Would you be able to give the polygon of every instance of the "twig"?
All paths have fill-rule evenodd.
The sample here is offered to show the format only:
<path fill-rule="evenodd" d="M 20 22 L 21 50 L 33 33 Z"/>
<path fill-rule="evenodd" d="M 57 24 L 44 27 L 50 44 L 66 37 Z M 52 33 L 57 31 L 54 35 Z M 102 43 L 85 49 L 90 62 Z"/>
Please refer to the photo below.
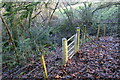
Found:
<path fill-rule="evenodd" d="M 13 75 L 17 73 L 27 67 L 30 66 L 29 64 L 21 68 L 15 72 L 14 71 Z M 11 75 L 12 75 L 12 74 L 11 73 Z"/>
<path fill-rule="evenodd" d="M 39 11 L 34 17 L 32 17 L 33 20 L 36 16 L 37 18 L 37 14 L 38 15 L 43 11 Z"/>
<path fill-rule="evenodd" d="M 52 18 L 55 11 L 56 10 L 59 3 L 59 0 L 56 4 L 56 5 L 49 19 L 48 24 Z"/>
<path fill-rule="evenodd" d="M 27 76 L 29 75 L 39 67 L 37 65 L 37 67 L 30 71 L 28 74 L 24 75 L 24 76 L 28 75 Z"/>

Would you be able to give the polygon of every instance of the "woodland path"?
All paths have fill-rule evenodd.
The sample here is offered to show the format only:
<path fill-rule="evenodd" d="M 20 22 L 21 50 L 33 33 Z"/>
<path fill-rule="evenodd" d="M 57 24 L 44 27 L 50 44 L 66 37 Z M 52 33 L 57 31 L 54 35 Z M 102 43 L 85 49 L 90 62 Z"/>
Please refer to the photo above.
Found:
<path fill-rule="evenodd" d="M 47 64 L 48 76 L 50 78 L 120 78 L 120 50 L 119 48 L 120 44 L 120 40 L 116 38 L 110 37 L 100 37 L 99 40 L 95 40 L 90 42 L 88 42 L 81 46 L 80 47 L 79 51 L 70 59 L 69 59 L 67 63 L 63 66 L 60 65 L 62 61 L 62 57 L 61 54 L 63 54 L 59 52 L 60 50 L 58 47 L 55 52 L 52 52 L 52 54 L 49 54 L 45 56 L 46 66 Z M 33 59 L 33 63 L 25 66 L 18 70 L 19 69 L 12 70 L 5 74 L 3 74 L 4 77 L 8 77 L 27 78 L 43 78 L 43 72 L 42 65 L 39 60 L 35 62 Z M 92 44 L 93 41 L 96 44 Z"/>

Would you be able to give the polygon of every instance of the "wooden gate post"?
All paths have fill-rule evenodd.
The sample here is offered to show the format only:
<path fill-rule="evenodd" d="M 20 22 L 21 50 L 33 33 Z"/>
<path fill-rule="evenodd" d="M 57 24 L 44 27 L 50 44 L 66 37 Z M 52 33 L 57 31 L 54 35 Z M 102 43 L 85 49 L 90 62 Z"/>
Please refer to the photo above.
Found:
<path fill-rule="evenodd" d="M 67 62 L 68 58 L 68 51 L 67 42 L 66 38 L 62 38 L 62 49 L 63 53 L 62 51 L 63 55 L 63 64 L 65 64 Z"/>
<path fill-rule="evenodd" d="M 76 30 L 75 43 L 75 53 L 79 50 L 80 42 L 80 28 L 78 26 Z"/>

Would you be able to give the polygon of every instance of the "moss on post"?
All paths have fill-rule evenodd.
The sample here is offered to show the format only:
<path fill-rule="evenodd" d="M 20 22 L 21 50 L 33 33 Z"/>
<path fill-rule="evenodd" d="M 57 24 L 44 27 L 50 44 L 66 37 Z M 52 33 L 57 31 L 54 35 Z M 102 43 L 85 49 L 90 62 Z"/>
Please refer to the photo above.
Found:
<path fill-rule="evenodd" d="M 68 51 L 67 42 L 66 38 L 63 38 L 62 41 L 62 49 L 63 53 L 62 51 L 63 55 L 63 64 L 65 64 L 67 62 L 68 58 Z"/>

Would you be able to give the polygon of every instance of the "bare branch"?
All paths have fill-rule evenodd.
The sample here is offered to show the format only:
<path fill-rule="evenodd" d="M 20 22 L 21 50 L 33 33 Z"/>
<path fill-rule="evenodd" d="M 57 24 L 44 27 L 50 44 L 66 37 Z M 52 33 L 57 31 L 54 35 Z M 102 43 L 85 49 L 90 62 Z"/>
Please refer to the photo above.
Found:
<path fill-rule="evenodd" d="M 98 10 L 108 7 L 115 5 L 120 5 L 120 2 L 114 2 L 116 3 L 110 2 L 109 3 L 103 4 L 97 7 L 92 13 L 92 15 Z"/>

